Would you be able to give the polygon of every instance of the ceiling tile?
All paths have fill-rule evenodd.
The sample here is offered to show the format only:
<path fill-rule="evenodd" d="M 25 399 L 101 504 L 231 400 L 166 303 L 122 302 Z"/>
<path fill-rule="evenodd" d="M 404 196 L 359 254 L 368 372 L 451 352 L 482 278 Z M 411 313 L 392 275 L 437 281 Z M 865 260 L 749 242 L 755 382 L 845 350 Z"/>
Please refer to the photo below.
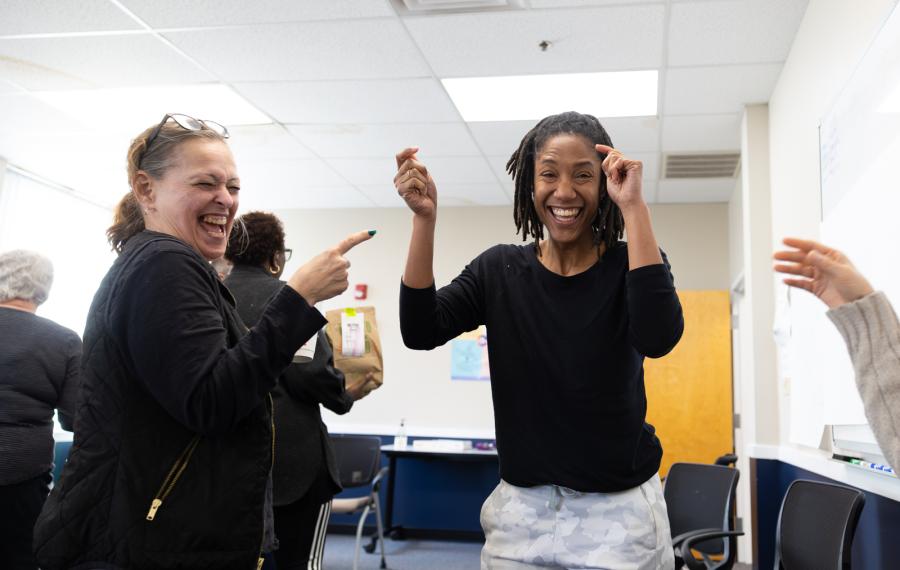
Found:
<path fill-rule="evenodd" d="M 367 124 L 392 123 L 458 122 L 461 118 L 439 82 L 433 79 L 403 79 L 397 80 L 239 83 L 235 85 L 238 92 L 280 122 L 296 124 Z"/>
<path fill-rule="evenodd" d="M 0 95 L 12 94 L 21 93 L 23 92 L 19 87 L 14 84 L 4 80 L 0 79 Z"/>
<path fill-rule="evenodd" d="M 660 180 L 657 196 L 657 203 L 690 203 L 713 202 L 728 202 L 734 190 L 736 182 L 734 178 L 720 178 L 720 179 L 670 180 Z"/>
<path fill-rule="evenodd" d="M 430 77 L 430 70 L 398 20 L 352 20 L 336 22 L 296 23 L 251 26 L 231 29 L 209 29 L 184 32 L 167 32 L 163 35 L 225 81 L 318 80 L 418 77 Z"/>
<path fill-rule="evenodd" d="M 269 186 L 249 197 L 242 195 L 239 214 L 257 210 L 269 211 L 284 209 L 319 209 L 342 208 L 359 208 L 374 207 L 373 202 L 361 192 L 350 185 L 321 187 L 305 185 L 301 187 L 289 186 Z"/>
<path fill-rule="evenodd" d="M 676 3 L 672 5 L 669 27 L 668 65 L 691 66 L 713 64 L 770 63 L 783 61 L 787 55 L 807 6 L 807 0 L 734 0 L 718 2 L 703 1 Z"/>
<path fill-rule="evenodd" d="M 510 174 L 506 173 L 506 165 L 510 157 L 509 155 L 500 156 L 494 155 L 486 158 L 490 167 L 494 173 L 496 177 L 511 196 L 514 190 L 514 184 Z"/>
<path fill-rule="evenodd" d="M 148 24 L 156 28 L 172 28 L 245 25 L 263 23 L 382 17 L 391 17 L 395 14 L 388 0 L 327 0 L 323 1 L 271 0 L 256 0 L 250 3 L 243 0 L 192 1 L 174 0 L 123 0 L 123 4 Z"/>
<path fill-rule="evenodd" d="M 626 153 L 658 151 L 659 147 L 659 119 L 655 117 L 625 117 L 623 118 L 609 118 L 601 119 L 602 124 L 612 140 L 615 147 Z"/>
<path fill-rule="evenodd" d="M 742 112 L 745 104 L 768 102 L 782 67 L 782 63 L 765 64 L 702 67 L 688 68 L 669 68 L 666 74 L 664 112 L 668 114 L 694 114 L 737 113 Z"/>
<path fill-rule="evenodd" d="M 294 195 L 302 196 L 307 194 L 309 188 L 349 187 L 348 182 L 342 178 L 330 167 L 319 159 L 258 159 L 243 161 L 237 165 L 241 181 L 241 201 L 256 204 L 263 199 L 289 200 Z M 298 205 L 282 206 L 279 201 L 277 206 L 270 207 L 299 207 Z"/>
<path fill-rule="evenodd" d="M 661 4 L 579 10 L 504 12 L 404 18 L 407 27 L 438 77 L 454 77 L 647 69 L 658 68 L 661 64 L 664 8 Z M 537 45 L 545 39 L 553 44 L 545 53 Z M 616 57 L 603 57 L 613 52 Z M 511 33 L 497 33 L 506 29 Z"/>
<path fill-rule="evenodd" d="M 506 155 L 507 159 L 519 146 L 523 138 L 536 123 L 535 121 L 500 121 L 496 122 L 473 122 L 468 124 L 472 135 L 482 151 L 487 155 Z"/>
<path fill-rule="evenodd" d="M 75 190 L 82 194 L 109 206 L 113 205 L 129 190 L 125 169 L 125 159 L 130 142 L 129 136 L 79 130 L 77 125 L 68 125 L 76 128 L 68 131 L 60 130 L 62 125 L 41 125 L 42 131 L 18 132 L 0 129 L 0 156 L 4 156 L 11 164 L 32 172 L 52 181 Z M 19 106 L 18 111 L 26 113 L 24 118 L 40 108 L 29 110 Z M 6 110 L 7 98 L 0 98 L 0 109 Z M 0 110 L 0 124 L 5 123 L 6 118 Z"/>
<path fill-rule="evenodd" d="M 29 94 L 18 93 L 0 96 L 0 138 L 19 139 L 41 138 L 47 135 L 71 133 L 88 133 L 92 131 L 90 118 L 86 118 L 82 121 L 69 116 Z"/>
<path fill-rule="evenodd" d="M 0 39 L 0 75 L 30 90 L 85 89 L 89 88 L 163 84 L 196 83 L 214 79 L 152 35 L 144 34 L 126 34 L 128 35 L 25 39 Z"/>
<path fill-rule="evenodd" d="M 663 118 L 662 150 L 667 153 L 682 152 L 727 151 L 736 151 L 740 150 L 741 114 L 667 116 Z"/>
<path fill-rule="evenodd" d="M 657 2 L 660 0 L 529 0 L 530 7 L 538 9 L 545 8 L 581 7 L 610 5 L 635 4 Z"/>
<path fill-rule="evenodd" d="M 654 117 L 628 117 L 624 118 L 609 118 L 601 119 L 601 123 L 604 127 L 616 146 L 626 152 L 638 152 L 657 151 L 659 144 L 658 118 Z M 507 159 L 518 147 L 522 139 L 537 122 L 531 121 L 505 121 L 503 122 L 477 122 L 469 123 L 469 127 L 478 145 L 486 155 L 493 156 L 507 155 Z"/>
<path fill-rule="evenodd" d="M 439 196 L 442 184 L 487 184 L 496 183 L 497 179 L 485 159 L 481 157 L 428 157 L 423 154 L 419 157 L 432 175 L 437 185 Z M 397 172 L 397 167 L 393 157 L 381 159 L 360 158 L 356 159 L 330 159 L 326 161 L 331 166 L 352 184 L 362 186 L 383 183 L 392 186 L 393 178 Z"/>
<path fill-rule="evenodd" d="M 300 159 L 315 158 L 314 154 L 299 142 L 280 125 L 255 125 L 251 126 L 237 126 L 228 128 L 231 136 L 228 141 L 239 167 L 244 160 L 273 159 Z"/>
<path fill-rule="evenodd" d="M 512 203 L 497 183 L 491 184 L 467 184 L 463 185 L 453 184 L 440 185 L 438 203 L 440 208 L 464 206 L 484 206 L 511 205 Z M 405 202 L 399 197 L 395 188 L 389 184 L 384 185 L 359 185 L 358 188 L 370 198 L 378 207 L 389 208 L 407 208 Z"/>
<path fill-rule="evenodd" d="M 0 36 L 34 34 L 110 31 L 115 30 L 131 30 L 140 29 L 139 24 L 108 0 L 81 0 L 77 2 L 52 0 L 4 0 L 0 5 Z"/>
<path fill-rule="evenodd" d="M 416 146 L 431 155 L 448 156 L 480 156 L 479 152 L 464 123 L 450 123 L 382 125 L 288 125 L 289 130 L 304 144 L 311 149 L 319 156 L 327 158 L 343 158 L 354 157 L 375 158 L 392 157 L 406 147 Z"/>

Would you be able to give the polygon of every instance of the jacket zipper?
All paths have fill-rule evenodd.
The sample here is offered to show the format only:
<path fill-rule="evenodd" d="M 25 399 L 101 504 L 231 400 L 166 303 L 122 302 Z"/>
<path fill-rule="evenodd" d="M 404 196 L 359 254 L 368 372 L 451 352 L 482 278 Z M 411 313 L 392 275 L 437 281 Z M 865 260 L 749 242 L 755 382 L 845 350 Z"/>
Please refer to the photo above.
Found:
<path fill-rule="evenodd" d="M 195 435 L 188 445 L 182 452 L 170 469 L 159 490 L 151 503 L 150 508 L 146 516 L 146 521 L 153 521 L 164 500 L 170 495 L 175 485 L 178 481 L 186 468 L 200 440 L 200 435 Z"/>
<path fill-rule="evenodd" d="M 271 455 L 270 472 L 269 476 L 271 476 L 275 460 L 275 433 L 274 410 L 274 401 L 270 393 L 267 394 L 270 406 L 271 439 Z M 262 552 L 265 539 L 265 525 L 264 523 L 263 533 L 257 565 L 257 570 L 261 570 L 265 560 Z M 265 486 L 268 487 L 268 480 Z M 264 510 L 265 508 L 265 498 L 264 500 Z M 265 520 L 265 512 L 264 514 L 264 522 Z"/>

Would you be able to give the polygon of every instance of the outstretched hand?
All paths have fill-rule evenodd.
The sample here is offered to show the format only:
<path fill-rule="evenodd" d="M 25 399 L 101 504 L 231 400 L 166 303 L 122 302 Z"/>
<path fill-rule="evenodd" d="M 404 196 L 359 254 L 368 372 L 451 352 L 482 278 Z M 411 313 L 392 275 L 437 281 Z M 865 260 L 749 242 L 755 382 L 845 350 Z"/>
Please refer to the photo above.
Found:
<path fill-rule="evenodd" d="M 427 168 L 417 158 L 418 147 L 411 147 L 405 149 L 396 155 L 396 160 L 398 171 L 394 178 L 394 184 L 397 191 L 415 215 L 428 219 L 434 219 L 436 215 L 437 198 L 436 185 Z"/>
<path fill-rule="evenodd" d="M 805 289 L 818 297 L 831 309 L 856 300 L 873 292 L 873 288 L 862 274 L 858 272 L 848 258 L 838 250 L 828 247 L 814 241 L 795 238 L 784 238 L 783 243 L 792 249 L 775 252 L 774 259 L 781 262 L 774 265 L 775 271 L 796 277 L 784 277 L 783 282 L 790 286 Z"/>
<path fill-rule="evenodd" d="M 355 246 L 370 239 L 375 235 L 375 231 L 363 231 L 349 235 L 335 246 L 325 251 L 313 258 L 297 270 L 288 281 L 288 285 L 300 294 L 311 305 L 338 295 L 348 288 L 348 270 L 351 264 L 344 256 Z"/>
<path fill-rule="evenodd" d="M 642 170 L 643 166 L 641 161 L 627 158 L 619 151 L 607 145 L 596 144 L 595 148 L 599 153 L 607 155 L 600 166 L 607 177 L 607 192 L 614 203 L 624 210 L 631 206 L 643 203 L 642 188 Z"/>

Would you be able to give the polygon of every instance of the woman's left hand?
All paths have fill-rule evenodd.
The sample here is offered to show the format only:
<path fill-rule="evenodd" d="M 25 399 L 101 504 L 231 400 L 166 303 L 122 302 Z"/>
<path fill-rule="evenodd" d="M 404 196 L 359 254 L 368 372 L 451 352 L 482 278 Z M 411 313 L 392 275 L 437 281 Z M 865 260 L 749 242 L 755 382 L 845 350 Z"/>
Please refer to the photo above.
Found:
<path fill-rule="evenodd" d="M 595 148 L 599 153 L 607 155 L 601 166 L 607 177 L 607 191 L 611 199 L 623 211 L 634 205 L 640 205 L 644 203 L 642 192 L 642 161 L 629 159 L 619 151 L 609 146 L 596 143 Z"/>

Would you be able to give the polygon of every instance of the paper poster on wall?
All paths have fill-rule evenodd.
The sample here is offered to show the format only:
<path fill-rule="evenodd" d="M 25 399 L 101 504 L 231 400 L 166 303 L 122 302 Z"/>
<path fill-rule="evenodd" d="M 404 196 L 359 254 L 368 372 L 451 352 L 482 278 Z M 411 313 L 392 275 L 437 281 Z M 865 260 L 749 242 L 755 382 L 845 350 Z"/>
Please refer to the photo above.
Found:
<path fill-rule="evenodd" d="M 476 329 L 462 334 L 451 342 L 451 380 L 490 380 L 487 345 L 487 337 L 486 328 L 482 325 Z"/>

